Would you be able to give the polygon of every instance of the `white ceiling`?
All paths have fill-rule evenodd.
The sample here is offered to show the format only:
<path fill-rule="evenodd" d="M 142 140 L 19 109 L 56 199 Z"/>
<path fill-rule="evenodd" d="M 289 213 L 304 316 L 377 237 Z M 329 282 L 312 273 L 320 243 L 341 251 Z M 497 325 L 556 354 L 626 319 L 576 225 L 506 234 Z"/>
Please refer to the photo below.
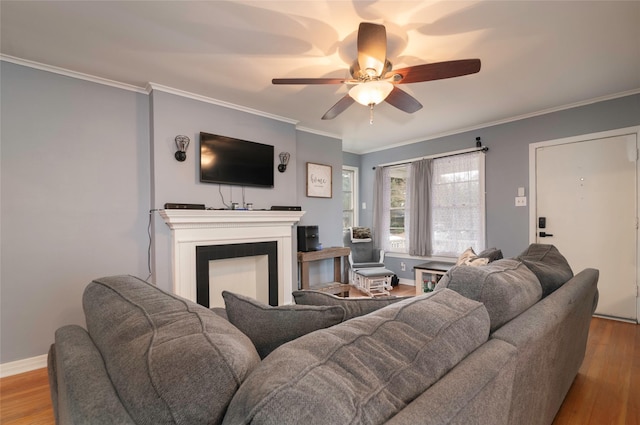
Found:
<path fill-rule="evenodd" d="M 1 54 L 142 87 L 150 82 L 293 120 L 301 129 L 343 138 L 343 150 L 360 153 L 436 137 L 549 110 L 640 91 L 640 1 L 258 1 L 0 1 Z M 334 120 L 322 121 L 321 116 L 348 91 L 345 86 L 273 86 L 270 80 L 275 77 L 348 77 L 348 66 L 356 57 L 357 25 L 363 21 L 385 24 L 388 36 L 388 57 L 395 68 L 456 59 L 481 58 L 482 68 L 478 74 L 443 80 L 401 86 L 425 105 L 418 113 L 406 114 L 385 103 L 376 106 L 374 124 L 369 124 L 369 109 L 356 103 Z"/>

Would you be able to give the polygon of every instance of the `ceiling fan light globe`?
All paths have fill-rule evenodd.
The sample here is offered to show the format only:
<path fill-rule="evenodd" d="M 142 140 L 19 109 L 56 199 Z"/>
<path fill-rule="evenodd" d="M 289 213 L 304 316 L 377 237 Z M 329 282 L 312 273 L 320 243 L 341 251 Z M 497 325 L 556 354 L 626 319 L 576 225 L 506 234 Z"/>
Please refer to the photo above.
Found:
<path fill-rule="evenodd" d="M 393 89 L 393 84 L 387 81 L 380 80 L 376 81 L 370 81 L 356 85 L 349 90 L 349 95 L 357 102 L 365 106 L 376 105 L 384 101 Z"/>

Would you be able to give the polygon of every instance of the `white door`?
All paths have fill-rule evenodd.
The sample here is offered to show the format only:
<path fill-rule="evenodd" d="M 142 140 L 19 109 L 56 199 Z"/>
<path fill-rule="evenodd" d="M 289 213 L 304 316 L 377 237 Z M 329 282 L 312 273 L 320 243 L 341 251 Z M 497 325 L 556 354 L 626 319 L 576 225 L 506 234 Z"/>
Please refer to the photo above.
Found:
<path fill-rule="evenodd" d="M 566 258 L 575 274 L 587 267 L 599 269 L 600 273 L 598 287 L 600 296 L 596 314 L 637 321 L 637 292 L 636 275 L 638 267 L 637 236 L 637 132 L 614 136 L 584 140 L 573 138 L 561 141 L 532 145 L 535 158 L 535 194 L 532 187 L 532 201 L 535 236 L 536 243 L 554 244 Z M 542 216 L 546 223 L 538 221 Z"/>

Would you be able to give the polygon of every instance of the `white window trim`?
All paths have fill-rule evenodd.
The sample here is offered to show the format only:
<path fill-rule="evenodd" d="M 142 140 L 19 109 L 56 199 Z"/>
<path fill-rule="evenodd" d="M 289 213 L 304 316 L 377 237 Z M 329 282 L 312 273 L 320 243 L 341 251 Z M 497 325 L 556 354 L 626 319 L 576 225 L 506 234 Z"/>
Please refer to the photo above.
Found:
<path fill-rule="evenodd" d="M 354 212 L 353 225 L 358 227 L 359 223 L 359 212 L 360 208 L 359 201 L 359 168 L 351 166 L 343 165 L 341 169 L 353 172 L 353 200 Z"/>

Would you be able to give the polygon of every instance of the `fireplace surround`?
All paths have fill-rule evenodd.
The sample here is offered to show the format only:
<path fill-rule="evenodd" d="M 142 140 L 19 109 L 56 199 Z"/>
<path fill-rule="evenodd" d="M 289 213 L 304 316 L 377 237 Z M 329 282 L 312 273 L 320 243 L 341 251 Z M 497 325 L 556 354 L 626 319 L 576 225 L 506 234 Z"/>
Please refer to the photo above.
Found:
<path fill-rule="evenodd" d="M 294 289 L 293 269 L 294 261 L 293 238 L 293 227 L 303 215 L 305 211 L 185 210 L 161 210 L 160 215 L 171 230 L 172 242 L 172 275 L 173 293 L 198 303 L 197 276 L 197 250 L 203 251 L 204 247 L 219 252 L 223 258 L 232 258 L 234 249 L 240 245 L 267 242 L 275 242 L 276 258 L 271 264 L 277 263 L 277 293 L 269 293 L 269 304 L 276 305 L 289 304 L 293 302 L 291 293 Z M 250 255 L 243 253 L 237 256 Z"/>

